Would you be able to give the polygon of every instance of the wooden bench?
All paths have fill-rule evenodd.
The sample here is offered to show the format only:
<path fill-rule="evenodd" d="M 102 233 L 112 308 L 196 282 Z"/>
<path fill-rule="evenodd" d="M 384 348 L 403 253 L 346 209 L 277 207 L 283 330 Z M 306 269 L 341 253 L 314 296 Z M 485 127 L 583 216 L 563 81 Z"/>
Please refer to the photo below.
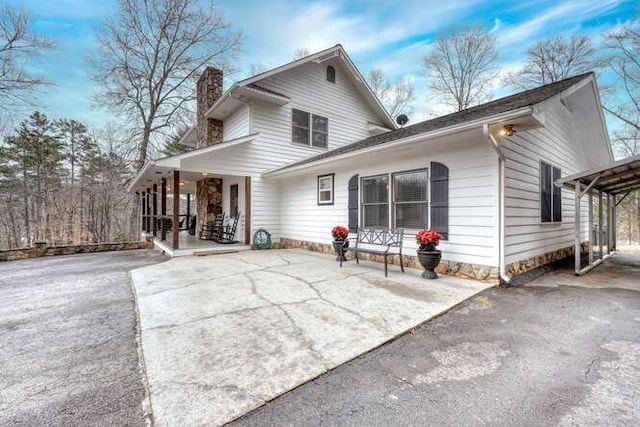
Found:
<path fill-rule="evenodd" d="M 384 257 L 385 277 L 388 276 L 388 256 L 399 256 L 401 270 L 404 274 L 404 269 L 402 257 L 402 248 L 404 229 L 374 228 L 360 228 L 357 233 L 357 237 L 355 241 L 355 246 L 351 247 L 343 245 L 343 252 L 351 251 L 355 253 L 356 262 L 359 264 L 358 253 L 362 252 L 382 256 Z M 351 239 L 347 239 L 345 242 L 354 241 Z M 340 267 L 342 267 L 342 258 L 341 256 Z M 397 248 L 397 252 L 391 250 Z"/>

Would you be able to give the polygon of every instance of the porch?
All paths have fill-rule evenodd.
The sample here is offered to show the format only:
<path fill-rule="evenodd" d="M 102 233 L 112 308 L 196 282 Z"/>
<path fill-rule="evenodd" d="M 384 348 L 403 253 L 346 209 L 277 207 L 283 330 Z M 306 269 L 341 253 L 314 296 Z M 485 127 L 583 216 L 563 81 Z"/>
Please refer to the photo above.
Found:
<path fill-rule="evenodd" d="M 198 236 L 189 234 L 188 230 L 183 230 L 178 232 L 178 249 L 174 249 L 173 241 L 173 235 L 168 235 L 167 239 L 163 240 L 159 238 L 154 238 L 154 247 L 159 250 L 172 257 L 177 257 L 193 255 L 200 255 L 223 254 L 247 250 L 251 250 L 251 246 L 241 242 L 229 244 L 222 244 L 209 240 L 201 240 Z"/>
<path fill-rule="evenodd" d="M 249 229 L 250 213 L 250 177 L 223 175 L 206 172 L 199 172 L 170 169 L 156 166 L 148 174 L 146 188 L 142 187 L 137 193 L 140 199 L 140 221 L 143 234 L 154 236 L 154 246 L 172 257 L 198 254 L 223 253 L 240 250 L 251 249 Z M 204 227 L 213 223 L 216 217 L 224 215 L 224 242 L 211 240 L 210 233 L 203 233 Z"/>
<path fill-rule="evenodd" d="M 144 234 L 154 236 L 156 247 L 173 256 L 220 251 L 226 252 L 232 247 L 236 248 L 251 245 L 251 191 L 252 177 L 246 174 L 246 169 L 238 169 L 236 164 L 241 155 L 240 150 L 257 136 L 251 135 L 161 159 L 148 161 L 128 187 L 139 196 L 140 228 Z M 210 226 L 223 215 L 225 219 L 223 235 L 202 234 L 203 226 Z M 216 240 L 222 244 L 199 238 Z"/>

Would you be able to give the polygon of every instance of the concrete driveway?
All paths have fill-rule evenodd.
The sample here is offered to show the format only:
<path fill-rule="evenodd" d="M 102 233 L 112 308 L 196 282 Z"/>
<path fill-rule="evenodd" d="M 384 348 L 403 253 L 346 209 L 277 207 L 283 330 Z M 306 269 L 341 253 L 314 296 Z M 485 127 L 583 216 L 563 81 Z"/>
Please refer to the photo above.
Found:
<path fill-rule="evenodd" d="M 350 261 L 341 269 L 332 256 L 293 250 L 243 252 L 221 256 L 176 258 L 161 264 L 132 271 L 140 312 L 143 347 L 155 421 L 159 425 L 208 425 L 228 422 L 303 383 L 386 342 L 487 288 L 487 284 L 447 277 L 434 281 L 421 279 L 417 270 L 408 270 L 404 275 L 392 267 L 389 277 L 385 279 L 382 264 L 361 263 L 359 267 Z"/>
<path fill-rule="evenodd" d="M 128 271 L 134 268 L 163 261 L 165 257 L 150 251 L 124 251 L 68 256 L 60 256 L 0 263 L 0 426 L 108 426 L 143 426 L 148 424 L 148 412 L 143 409 L 145 390 L 137 352 L 135 307 Z"/>

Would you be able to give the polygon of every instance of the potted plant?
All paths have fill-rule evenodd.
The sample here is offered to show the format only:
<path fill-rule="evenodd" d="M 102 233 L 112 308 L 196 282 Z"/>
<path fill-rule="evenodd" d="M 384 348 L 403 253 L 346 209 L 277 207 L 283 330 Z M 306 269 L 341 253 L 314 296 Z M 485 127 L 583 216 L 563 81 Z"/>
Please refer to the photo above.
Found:
<path fill-rule="evenodd" d="M 440 242 L 442 235 L 435 231 L 427 229 L 422 229 L 416 235 L 416 241 L 419 246 L 417 250 L 418 261 L 426 270 L 422 273 L 422 277 L 428 279 L 435 279 L 438 277 L 434 270 L 441 260 L 441 251 L 435 249 Z"/>
<path fill-rule="evenodd" d="M 333 227 L 331 232 L 333 239 L 333 246 L 338 256 L 337 255 L 336 261 L 346 261 L 344 254 L 344 249 L 348 248 L 349 242 L 347 239 L 349 232 L 347 228 L 340 226 Z"/>

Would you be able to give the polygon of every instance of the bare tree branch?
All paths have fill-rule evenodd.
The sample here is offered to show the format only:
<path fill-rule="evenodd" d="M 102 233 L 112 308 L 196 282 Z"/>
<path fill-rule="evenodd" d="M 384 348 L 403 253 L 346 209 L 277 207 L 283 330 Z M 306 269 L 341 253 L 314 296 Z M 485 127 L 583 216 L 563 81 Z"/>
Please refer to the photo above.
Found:
<path fill-rule="evenodd" d="M 528 89 L 562 80 L 572 76 L 592 70 L 598 67 L 598 61 L 595 57 L 595 50 L 592 45 L 590 38 L 586 36 L 573 36 L 567 39 L 559 35 L 540 40 L 528 49 L 526 61 L 522 68 L 505 76 L 503 80 L 507 84 L 518 89 Z"/>
<path fill-rule="evenodd" d="M 54 47 L 53 42 L 33 31 L 31 18 L 25 10 L 13 9 L 9 5 L 0 6 L 0 109 L 9 110 L 19 104 L 32 104 L 31 99 L 32 92 L 41 86 L 51 83 L 28 72 L 25 66 L 27 59 L 40 56 L 42 52 Z"/>
<path fill-rule="evenodd" d="M 616 84 L 609 95 L 605 99 L 604 110 L 622 124 L 622 129 L 615 132 L 613 141 L 616 147 L 629 154 L 638 154 L 637 149 L 639 145 L 640 127 L 640 17 L 636 17 L 634 21 L 613 32 L 606 35 L 603 43 L 607 53 L 605 64 L 617 77 Z"/>
<path fill-rule="evenodd" d="M 377 68 L 372 68 L 369 72 L 367 78 L 367 82 L 376 96 L 383 104 L 391 116 L 395 117 L 401 114 L 411 115 L 412 110 L 411 103 L 415 99 L 414 88 L 413 84 L 407 79 L 401 79 L 392 84 L 382 70 Z"/>
<path fill-rule="evenodd" d="M 306 48 L 296 48 L 293 55 L 293 59 L 296 60 L 302 59 L 310 55 L 310 51 Z"/>
<path fill-rule="evenodd" d="M 184 119 L 192 114 L 192 106 L 195 96 L 193 89 L 199 73 L 204 66 L 211 65 L 229 72 L 240 47 L 241 35 L 233 31 L 213 3 L 203 8 L 198 0 L 119 0 L 118 16 L 104 20 L 98 39 L 99 50 L 88 60 L 94 72 L 93 78 L 101 88 L 95 95 L 95 101 L 100 105 L 129 120 L 129 124 L 137 126 L 139 130 L 137 146 L 137 167 L 141 168 L 148 157 L 150 145 L 177 124 L 182 124 Z"/>
<path fill-rule="evenodd" d="M 480 103 L 490 96 L 490 87 L 497 66 L 498 52 L 496 46 L 496 37 L 481 25 L 461 28 L 460 32 L 452 29 L 439 35 L 432 51 L 426 55 L 423 62 L 428 85 L 436 97 L 440 98 L 442 102 L 453 107 L 459 111 Z"/>

